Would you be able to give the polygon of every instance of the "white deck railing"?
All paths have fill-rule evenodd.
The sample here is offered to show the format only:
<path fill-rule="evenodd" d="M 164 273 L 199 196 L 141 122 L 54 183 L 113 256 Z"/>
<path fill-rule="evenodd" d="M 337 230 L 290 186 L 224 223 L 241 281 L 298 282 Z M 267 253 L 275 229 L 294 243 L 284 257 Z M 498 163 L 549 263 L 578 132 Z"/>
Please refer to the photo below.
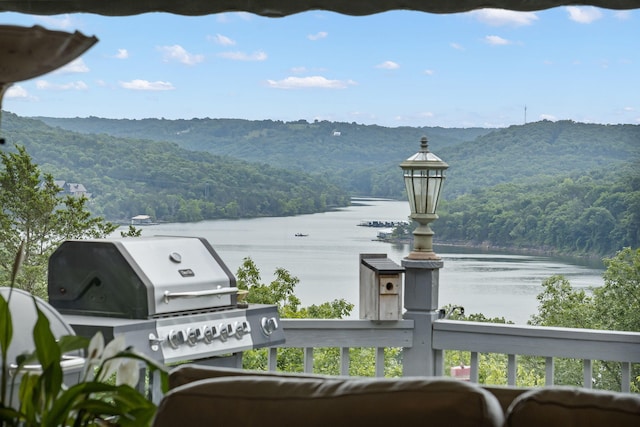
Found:
<path fill-rule="evenodd" d="M 508 356 L 507 369 L 507 385 L 516 385 L 517 356 L 534 356 L 543 357 L 545 361 L 545 382 L 548 386 L 553 384 L 555 358 L 573 358 L 583 360 L 584 372 L 583 386 L 590 389 L 592 381 L 592 363 L 597 360 L 621 362 L 621 391 L 630 392 L 632 363 L 640 363 L 640 333 L 630 332 L 527 326 L 446 320 L 438 320 L 432 323 L 431 346 L 436 364 L 435 375 L 444 375 L 444 363 L 443 350 L 469 351 L 471 356 L 471 382 L 478 382 L 479 354 L 488 353 L 504 354 Z M 313 372 L 313 348 L 340 348 L 340 374 L 349 375 L 349 349 L 363 347 L 376 348 L 376 376 L 384 376 L 384 348 L 409 348 L 413 346 L 414 320 L 402 320 L 395 322 L 380 322 L 361 320 L 282 319 L 281 324 L 285 332 L 287 342 L 280 347 L 301 348 L 304 353 L 304 372 Z M 277 348 L 269 348 L 269 370 L 276 370 Z"/>

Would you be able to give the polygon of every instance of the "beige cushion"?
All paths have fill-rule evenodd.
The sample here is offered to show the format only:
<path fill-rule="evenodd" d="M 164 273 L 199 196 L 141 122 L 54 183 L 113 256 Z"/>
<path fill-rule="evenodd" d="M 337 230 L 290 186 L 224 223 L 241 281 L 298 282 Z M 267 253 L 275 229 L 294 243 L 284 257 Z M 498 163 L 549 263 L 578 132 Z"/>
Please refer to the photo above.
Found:
<path fill-rule="evenodd" d="M 203 379 L 236 376 L 256 376 L 302 378 L 350 378 L 346 377 L 327 376 L 316 374 L 311 374 L 293 373 L 274 371 L 262 371 L 223 367 L 212 367 L 203 365 L 191 364 L 184 364 L 172 369 L 169 376 L 169 390 L 179 386 Z"/>
<path fill-rule="evenodd" d="M 496 397 L 501 406 L 504 413 L 506 413 L 508 408 L 511 404 L 515 398 L 531 389 L 527 388 L 510 386 L 486 385 L 481 385 L 482 388 L 488 391 Z"/>
<path fill-rule="evenodd" d="M 540 426 L 549 427 L 560 426 L 565 427 L 580 426 L 635 427 L 640 426 L 640 396 L 636 394 L 620 393 L 564 387 L 554 387 L 532 390 L 524 393 L 515 399 L 508 410 L 506 425 L 512 427 Z"/>
<path fill-rule="evenodd" d="M 283 427 L 316 426 L 329 427 L 362 425 L 387 427 L 401 424 L 414 425 L 446 425 L 482 427 L 502 427 L 504 417 L 497 399 L 490 393 L 475 385 L 451 379 L 410 377 L 389 379 L 369 378 L 308 378 L 288 376 L 248 375 L 205 379 L 179 386 L 169 392 L 161 401 L 154 422 L 154 427 L 177 426 L 240 426 Z"/>

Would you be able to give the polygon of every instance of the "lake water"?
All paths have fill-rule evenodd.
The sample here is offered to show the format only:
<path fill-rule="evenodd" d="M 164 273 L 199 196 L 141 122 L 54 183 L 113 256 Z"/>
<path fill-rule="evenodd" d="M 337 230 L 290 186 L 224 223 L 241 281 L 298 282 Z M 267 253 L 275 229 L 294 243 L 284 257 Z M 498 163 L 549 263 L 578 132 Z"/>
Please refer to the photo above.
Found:
<path fill-rule="evenodd" d="M 383 253 L 398 264 L 410 251 L 409 244 L 390 244 L 374 240 L 381 229 L 358 226 L 363 220 L 380 220 L 391 221 L 406 220 L 410 212 L 408 203 L 400 201 L 368 200 L 354 202 L 354 206 L 330 212 L 301 216 L 161 224 L 142 227 L 143 235 L 168 235 L 205 237 L 234 274 L 246 256 L 252 258 L 260 270 L 263 282 L 271 282 L 275 269 L 281 266 L 300 279 L 295 292 L 305 306 L 342 298 L 354 304 L 353 319 L 358 317 L 359 287 L 359 253 Z M 603 267 L 583 264 L 578 260 L 498 253 L 485 253 L 475 250 L 435 246 L 435 251 L 443 258 L 444 266 L 440 273 L 440 306 L 451 304 L 464 306 L 466 314 L 481 313 L 489 317 L 499 316 L 519 324 L 525 323 L 538 310 L 536 296 L 541 290 L 542 281 L 555 274 L 564 274 L 575 287 L 602 286 Z M 307 234 L 297 238 L 296 233 Z"/>

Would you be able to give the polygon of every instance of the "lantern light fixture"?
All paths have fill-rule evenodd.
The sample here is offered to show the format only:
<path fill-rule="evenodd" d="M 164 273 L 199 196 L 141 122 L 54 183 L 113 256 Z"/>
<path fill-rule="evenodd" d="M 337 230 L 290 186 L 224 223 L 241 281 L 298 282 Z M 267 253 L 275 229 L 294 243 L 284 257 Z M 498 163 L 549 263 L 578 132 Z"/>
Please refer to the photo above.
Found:
<path fill-rule="evenodd" d="M 407 195 L 411 211 L 410 217 L 419 224 L 413 233 L 414 237 L 413 251 L 406 258 L 418 260 L 440 260 L 433 250 L 432 243 L 433 232 L 429 224 L 438 218 L 436 212 L 445 176 L 444 172 L 449 166 L 437 156 L 429 151 L 427 138 L 422 136 L 420 151 L 402 162 L 400 166 L 403 171 Z"/>

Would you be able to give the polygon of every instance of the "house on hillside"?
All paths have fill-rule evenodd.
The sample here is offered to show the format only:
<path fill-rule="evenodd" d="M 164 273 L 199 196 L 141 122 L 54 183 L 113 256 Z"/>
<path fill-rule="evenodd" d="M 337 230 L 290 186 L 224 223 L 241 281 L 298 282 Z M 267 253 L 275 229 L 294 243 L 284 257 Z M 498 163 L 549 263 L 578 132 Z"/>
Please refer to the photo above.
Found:
<path fill-rule="evenodd" d="M 63 180 L 55 180 L 54 182 L 61 190 L 59 194 L 63 196 L 68 195 L 76 197 L 82 197 L 91 198 L 91 193 L 89 193 L 84 185 L 80 183 L 73 183 L 67 182 Z"/>

